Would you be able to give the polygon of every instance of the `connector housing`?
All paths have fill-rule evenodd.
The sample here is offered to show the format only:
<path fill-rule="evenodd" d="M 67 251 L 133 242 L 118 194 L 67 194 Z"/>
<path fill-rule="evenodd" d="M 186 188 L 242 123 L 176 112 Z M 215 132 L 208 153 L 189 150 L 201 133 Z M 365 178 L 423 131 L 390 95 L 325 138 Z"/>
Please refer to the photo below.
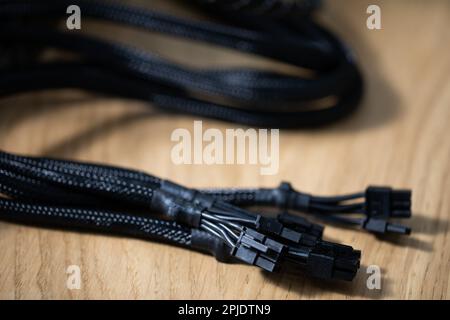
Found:
<path fill-rule="evenodd" d="M 324 227 L 318 224 L 313 223 L 304 218 L 300 216 L 293 215 L 286 212 L 283 212 L 277 216 L 278 221 L 279 221 L 284 225 L 300 233 L 304 233 L 312 235 L 318 238 L 322 238 Z"/>
<path fill-rule="evenodd" d="M 280 260 L 284 255 L 287 249 L 286 246 L 269 238 L 262 234 L 252 229 L 244 227 L 236 244 L 231 251 L 231 255 L 242 261 L 251 265 L 255 265 L 267 271 L 272 272 L 278 270 Z"/>
<path fill-rule="evenodd" d="M 350 281 L 354 278 L 360 266 L 360 261 L 361 253 L 358 249 L 354 251 L 352 247 L 323 242 L 312 249 L 309 255 L 306 267 L 306 269 L 311 276 L 323 279 L 336 279 Z"/>
<path fill-rule="evenodd" d="M 366 189 L 366 195 L 365 212 L 368 217 L 374 217 L 378 218 L 382 217 L 387 218 L 391 217 L 396 218 L 407 218 L 411 217 L 411 190 L 397 190 L 387 187 L 374 187 L 372 186 Z"/>
<path fill-rule="evenodd" d="M 299 243 L 302 238 L 302 234 L 296 231 L 286 227 L 276 219 L 265 217 L 258 214 L 256 221 L 256 229 L 261 232 L 268 233 L 287 240 L 291 241 L 295 243 Z"/>

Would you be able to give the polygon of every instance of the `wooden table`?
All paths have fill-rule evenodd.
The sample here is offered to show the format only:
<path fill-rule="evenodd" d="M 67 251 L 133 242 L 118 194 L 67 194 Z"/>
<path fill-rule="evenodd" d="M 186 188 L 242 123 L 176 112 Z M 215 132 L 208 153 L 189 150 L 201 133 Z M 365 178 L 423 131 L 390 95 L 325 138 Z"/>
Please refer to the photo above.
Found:
<path fill-rule="evenodd" d="M 367 90 L 359 112 L 342 122 L 322 129 L 280 132 L 280 173 L 273 176 L 260 176 L 258 167 L 247 165 L 173 165 L 170 156 L 172 131 L 178 128 L 192 129 L 193 118 L 153 111 L 144 103 L 86 94 L 73 90 L 29 94 L 1 100 L 0 147 L 7 151 L 100 162 L 140 169 L 193 187 L 276 186 L 283 180 L 291 181 L 297 189 L 322 195 L 358 191 L 372 183 L 413 189 L 414 218 L 410 221 L 414 232 L 410 237 L 382 240 L 363 232 L 327 227 L 325 237 L 362 249 L 362 267 L 353 283 L 326 283 L 305 278 L 285 275 L 267 275 L 250 266 L 221 264 L 209 256 L 163 245 L 139 240 L 50 230 L 0 223 L 0 298 L 13 299 L 42 298 L 84 299 L 91 298 L 166 299 L 202 298 L 227 299 L 409 298 L 450 299 L 450 234 L 449 230 L 450 198 L 450 2 L 446 0 L 422 1 L 369 1 L 328 1 L 320 18 L 354 48 L 365 75 Z M 229 51 L 129 30 L 84 22 L 81 28 L 158 52 L 176 61 L 193 66 L 224 65 L 265 65 L 269 62 Z M 366 25 L 366 9 L 369 4 L 378 4 L 382 11 L 382 30 L 367 30 Z M 382 273 L 382 290 L 369 290 L 366 285 L 368 265 L 379 265 Z M 78 264 L 81 271 L 81 289 L 72 291 L 67 288 L 67 267 Z M 139 1 L 156 7 L 181 12 L 186 10 L 166 1 Z M 234 125 L 204 119 L 204 126 L 224 130 Z"/>

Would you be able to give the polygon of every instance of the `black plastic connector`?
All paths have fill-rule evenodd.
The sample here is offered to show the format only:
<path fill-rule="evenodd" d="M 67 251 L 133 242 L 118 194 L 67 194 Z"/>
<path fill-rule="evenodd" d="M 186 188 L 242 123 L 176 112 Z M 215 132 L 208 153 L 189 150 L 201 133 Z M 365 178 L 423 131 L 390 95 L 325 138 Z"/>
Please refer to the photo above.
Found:
<path fill-rule="evenodd" d="M 363 221 L 362 226 L 365 230 L 372 232 L 381 234 L 390 233 L 408 235 L 411 233 L 411 228 L 398 224 L 389 223 L 388 221 L 382 218 L 378 219 L 379 218 L 368 218 Z"/>
<path fill-rule="evenodd" d="M 341 248 L 338 246 L 329 247 L 329 243 L 324 245 L 319 245 L 312 249 L 309 255 L 307 262 L 306 269 L 311 276 L 318 278 L 330 280 L 335 279 L 349 281 L 353 280 L 360 266 L 360 262 L 361 252 L 358 250 L 353 250 L 353 248 L 348 246 L 344 246 Z"/>
<path fill-rule="evenodd" d="M 319 242 L 315 247 L 311 248 L 303 247 L 295 248 L 295 254 L 289 256 L 286 260 L 292 264 L 295 268 L 305 272 L 312 277 L 328 280 L 338 280 L 351 281 L 355 276 L 360 266 L 361 252 L 348 246 L 336 246 L 332 243 L 324 242 Z"/>
<path fill-rule="evenodd" d="M 280 266 L 280 262 L 287 250 L 286 246 L 269 238 L 262 234 L 252 229 L 244 227 L 235 246 L 231 251 L 232 256 L 248 264 L 257 266 L 267 271 L 272 272 L 277 271 Z"/>
<path fill-rule="evenodd" d="M 365 208 L 365 212 L 368 217 L 381 218 L 407 218 L 411 217 L 411 190 L 397 190 L 387 187 L 372 187 L 374 186 L 367 188 L 365 197 L 366 199 Z"/>
<path fill-rule="evenodd" d="M 260 216 L 258 216 L 256 220 L 256 230 L 265 233 L 267 233 L 283 240 L 287 240 L 292 242 L 296 244 L 307 246 L 314 246 L 320 238 L 316 236 L 307 233 L 299 232 L 290 228 L 286 227 L 276 219 Z"/>
<path fill-rule="evenodd" d="M 270 234 L 291 241 L 295 243 L 299 243 L 303 235 L 289 228 L 283 226 L 278 220 L 271 218 L 258 215 L 256 219 L 255 226 L 256 224 L 256 230 L 261 232 Z"/>
<path fill-rule="evenodd" d="M 315 250 L 310 252 L 309 256 L 307 261 L 306 270 L 308 274 L 316 278 L 327 279 L 333 279 L 334 270 L 335 258 L 325 252 L 321 252 L 320 250 Z"/>
<path fill-rule="evenodd" d="M 405 226 L 388 222 L 388 218 L 407 218 L 411 217 L 411 190 L 397 190 L 387 187 L 372 187 L 374 186 L 367 188 L 365 196 L 365 213 L 367 217 L 362 223 L 362 228 L 368 231 L 380 234 L 390 233 L 407 235 L 411 233 L 411 229 Z"/>
<path fill-rule="evenodd" d="M 277 220 L 284 225 L 300 233 L 304 233 L 309 234 L 318 238 L 322 238 L 324 227 L 318 224 L 313 223 L 302 217 L 293 215 L 286 212 L 283 212 L 277 216 Z"/>
<path fill-rule="evenodd" d="M 357 250 L 355 250 L 350 246 L 332 242 L 322 240 L 316 245 L 319 246 L 323 249 L 321 250 L 326 250 L 333 253 L 334 255 L 344 257 L 350 257 L 350 256 L 354 258 L 360 259 L 361 255 L 361 251 Z"/>

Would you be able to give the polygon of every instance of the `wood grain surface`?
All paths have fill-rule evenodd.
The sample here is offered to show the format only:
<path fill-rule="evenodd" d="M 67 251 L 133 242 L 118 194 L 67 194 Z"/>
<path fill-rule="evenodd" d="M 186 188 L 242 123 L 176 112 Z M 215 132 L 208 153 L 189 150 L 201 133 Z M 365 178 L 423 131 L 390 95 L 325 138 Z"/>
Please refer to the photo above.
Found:
<path fill-rule="evenodd" d="M 446 0 L 419 1 L 415 0 L 375 1 L 348 0 L 344 1 L 328 1 L 319 16 L 323 23 L 334 30 L 354 49 L 365 76 L 367 89 L 361 107 L 356 114 L 341 122 L 324 128 L 312 130 L 282 131 L 280 138 L 280 170 L 276 176 L 261 176 L 256 165 L 174 165 L 170 157 L 172 131 L 178 128 L 192 129 L 194 119 L 186 116 L 164 114 L 145 103 L 89 94 L 73 90 L 28 94 L 0 100 L 0 149 L 12 152 L 94 161 L 140 169 L 191 187 L 227 187 L 276 186 L 283 180 L 289 181 L 299 190 L 324 195 L 359 191 L 371 183 L 413 189 L 413 234 L 408 237 L 381 240 L 367 233 L 328 226 L 325 231 L 326 238 L 351 245 L 362 250 L 362 267 L 353 283 L 330 283 L 286 275 L 268 275 L 251 266 L 222 264 L 209 256 L 165 245 L 133 239 L 58 231 L 0 223 L 0 299 L 90 299 L 94 298 L 159 299 L 308 299 L 395 298 L 446 299 L 450 298 L 450 36 L 450 2 Z M 193 66 L 266 65 L 283 68 L 265 60 L 214 47 L 177 40 L 153 34 L 82 21 L 83 30 L 151 50 L 178 62 Z M 371 31 L 366 28 L 366 10 L 369 4 L 378 4 L 382 11 L 382 30 Z M 369 290 L 366 286 L 368 265 L 379 265 L 382 272 L 382 290 Z M 177 13 L 196 15 L 178 3 L 171 1 L 133 1 Z M 68 290 L 66 268 L 77 264 L 81 270 L 81 289 Z M 203 119 L 204 127 L 221 129 L 234 128 L 232 124 Z"/>

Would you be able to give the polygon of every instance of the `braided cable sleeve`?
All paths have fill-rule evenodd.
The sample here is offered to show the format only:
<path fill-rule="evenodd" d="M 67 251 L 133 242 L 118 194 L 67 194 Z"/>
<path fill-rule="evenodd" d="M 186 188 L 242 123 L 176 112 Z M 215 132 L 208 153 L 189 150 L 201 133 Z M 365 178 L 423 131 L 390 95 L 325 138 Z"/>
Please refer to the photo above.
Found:
<path fill-rule="evenodd" d="M 22 202 L 0 198 L 0 216 L 3 220 L 7 220 L 13 222 L 22 222 L 52 227 L 66 227 L 77 230 L 86 231 L 90 231 L 139 237 L 151 240 L 166 242 L 177 245 L 189 247 L 191 243 L 191 230 L 174 222 L 152 219 L 139 215 L 126 214 L 108 211 L 90 209 L 73 207 L 61 207 L 42 205 L 31 203 Z"/>
<path fill-rule="evenodd" d="M 23 157 L 0 152 L 0 174 L 4 179 L 5 186 L 10 187 L 9 192 L 15 188 L 22 187 L 21 193 L 27 193 L 30 197 L 43 198 L 51 202 L 50 194 L 57 195 L 57 201 L 66 201 L 72 203 L 94 204 L 100 202 L 100 199 L 120 203 L 147 208 L 151 202 L 154 190 L 161 188 L 162 183 L 160 179 L 141 172 L 126 169 L 109 167 L 59 160 L 44 158 Z M 344 212 L 357 212 L 363 209 L 363 203 L 349 203 L 345 202 L 365 196 L 360 193 L 337 197 L 317 197 L 297 192 L 288 184 L 284 183 L 277 188 L 239 189 L 213 189 L 201 190 L 202 193 L 220 201 L 238 206 L 250 206 L 257 205 L 277 207 L 284 209 L 337 213 Z"/>
<path fill-rule="evenodd" d="M 346 64 L 337 67 L 335 71 L 323 75 L 318 79 L 311 79 L 266 72 L 243 69 L 235 69 L 217 70 L 213 69 L 201 70 L 194 70 L 172 64 L 160 58 L 136 49 L 90 37 L 74 34 L 68 34 L 50 30 L 16 29 L 2 35 L 3 41 L 15 42 L 26 41 L 32 41 L 38 44 L 65 50 L 78 54 L 87 59 L 117 72 L 126 72 L 137 78 L 169 84 L 176 88 L 186 88 L 214 96 L 226 96 L 232 99 L 247 101 L 256 101 L 262 103 L 266 100 L 275 101 L 302 101 L 316 99 L 343 93 L 354 87 L 353 78 L 357 75 L 351 65 Z M 98 52 L 109 52 L 106 56 L 99 56 Z"/>
<path fill-rule="evenodd" d="M 45 1 L 17 0 L 13 2 L 7 1 L 0 1 L 1 6 L 0 17 L 5 18 L 21 16 L 47 18 L 56 17 L 65 17 L 67 7 L 72 4 L 76 4 L 83 9 L 84 16 L 132 26 L 147 30 L 195 40 L 207 42 L 243 51 L 280 59 L 305 67 L 323 69 L 336 62 L 336 52 L 325 51 L 323 45 L 308 41 L 298 41 L 302 38 L 291 39 L 287 38 L 281 39 L 254 30 L 225 25 L 187 20 L 165 14 L 111 1 L 82 0 L 74 1 L 69 0 Z M 274 46 L 275 42 L 279 46 Z"/>
<path fill-rule="evenodd" d="M 238 260 L 271 272 L 277 271 L 284 265 L 292 263 L 300 270 L 305 270 L 315 276 L 351 280 L 359 267 L 359 253 L 349 247 L 321 240 L 322 229 L 306 221 L 286 216 L 271 218 L 255 214 L 201 192 L 131 170 L 109 167 L 78 162 L 60 161 L 55 159 L 18 156 L 0 152 L 0 191 L 11 199 L 0 198 L 0 220 L 42 226 L 131 236 L 178 245 L 209 253 L 221 261 Z M 320 264 L 327 265 L 327 271 L 316 265 L 316 258 L 320 258 Z M 157 213 L 163 220 L 155 218 Z"/>
<path fill-rule="evenodd" d="M 59 167 L 73 170 L 73 172 L 82 172 L 83 175 L 88 174 L 114 178 L 126 181 L 145 184 L 156 187 L 160 185 L 161 179 L 146 173 L 135 170 L 132 170 L 115 166 L 109 166 L 105 164 L 100 164 L 81 162 L 43 157 L 22 156 L 4 152 L 0 150 L 0 163 L 7 161 L 15 161 L 32 166 L 38 166 L 42 165 L 42 168 L 48 168 L 55 169 Z"/>
<path fill-rule="evenodd" d="M 152 198 L 154 185 L 150 184 L 144 185 L 135 184 L 122 179 L 107 175 L 99 175 L 83 169 L 75 169 L 63 166 L 57 166 L 52 162 L 46 162 L 24 157 L 17 157 L 14 159 L 5 159 L 4 152 L 0 156 L 0 164 L 4 169 L 11 170 L 18 174 L 24 175 L 35 180 L 39 180 L 69 191 L 72 190 L 86 194 L 94 195 L 119 202 L 123 202 L 148 207 Z"/>
<path fill-rule="evenodd" d="M 335 37 L 308 18 L 301 19 L 303 23 L 293 25 L 289 21 L 267 19 L 260 15 L 250 19 L 240 19 L 246 23 L 231 23 L 224 25 L 191 21 L 135 7 L 121 5 L 116 3 L 95 1 L 75 1 L 83 10 L 83 16 L 132 26 L 193 40 L 202 41 L 270 58 L 299 67 L 308 69 L 309 75 L 301 76 L 244 68 L 212 69 L 197 70 L 174 64 L 161 58 L 135 49 L 79 34 L 61 32 L 47 28 L 10 28 L 5 23 L 0 34 L 0 46 L 7 51 L 9 47 L 24 45 L 68 51 L 76 55 L 77 59 L 72 62 L 64 62 L 59 59 L 44 63 L 32 59 L 18 68 L 13 64 L 5 68 L 0 76 L 0 95 L 6 95 L 32 90 L 53 89 L 73 87 L 148 101 L 165 110 L 262 127 L 292 128 L 321 125 L 340 119 L 355 109 L 361 96 L 363 87 L 361 76 L 349 50 Z M 14 2 L 0 1 L 0 17 L 7 20 L 13 17 L 31 17 L 43 20 L 65 16 L 65 10 L 70 1 L 44 1 L 36 2 L 21 0 Z"/>
<path fill-rule="evenodd" d="M 307 16 L 317 9 L 321 1 L 315 0 L 195 0 L 213 11 L 220 11 L 221 13 L 225 12 L 230 14 L 238 12 L 242 14 L 243 13 L 250 15 L 254 15 L 281 18 L 279 17 L 291 16 L 298 17 Z"/>
<path fill-rule="evenodd" d="M 32 201 L 38 203 L 44 203 L 72 205 L 101 206 L 107 204 L 107 201 L 103 201 L 98 197 L 66 190 L 54 186 L 39 180 L 34 179 L 27 176 L 21 175 L 13 171 L 2 169 L 0 171 L 0 177 L 1 181 L 0 188 L 0 192 L 7 196 L 16 199 Z"/>

